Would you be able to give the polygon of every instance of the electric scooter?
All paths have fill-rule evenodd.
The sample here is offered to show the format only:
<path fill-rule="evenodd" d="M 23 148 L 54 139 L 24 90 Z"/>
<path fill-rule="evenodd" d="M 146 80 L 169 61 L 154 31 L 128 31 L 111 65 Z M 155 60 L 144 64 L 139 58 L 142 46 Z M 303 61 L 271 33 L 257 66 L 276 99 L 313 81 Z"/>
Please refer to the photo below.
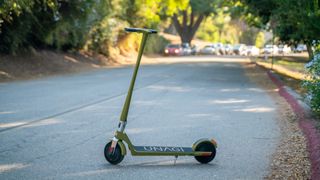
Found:
<path fill-rule="evenodd" d="M 157 31 L 152 29 L 134 28 L 125 28 L 125 31 L 130 32 L 142 33 L 142 38 L 137 59 L 133 74 L 126 98 L 122 111 L 120 119 L 118 126 L 118 130 L 116 131 L 114 136 L 111 141 L 106 144 L 104 151 L 105 159 L 111 164 L 115 165 L 121 162 L 127 153 L 126 148 L 123 142 L 127 144 L 132 156 L 175 156 L 175 163 L 178 156 L 194 156 L 197 161 L 203 164 L 209 163 L 211 161 L 215 158 L 217 145 L 216 141 L 212 139 L 201 139 L 197 141 L 190 147 L 183 147 L 161 146 L 134 146 L 130 140 L 128 136 L 124 131 L 127 123 L 127 118 L 129 110 L 132 95 L 141 59 L 146 42 L 149 35 L 152 34 L 157 33 Z"/>

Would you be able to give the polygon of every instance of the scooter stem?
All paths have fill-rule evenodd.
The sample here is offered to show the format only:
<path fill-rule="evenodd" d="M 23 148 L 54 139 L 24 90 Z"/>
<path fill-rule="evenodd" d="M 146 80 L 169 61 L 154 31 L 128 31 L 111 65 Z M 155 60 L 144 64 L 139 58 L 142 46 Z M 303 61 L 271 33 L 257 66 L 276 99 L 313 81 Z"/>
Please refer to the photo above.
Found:
<path fill-rule="evenodd" d="M 143 53 L 147 38 L 148 38 L 149 33 L 147 32 L 143 32 L 142 35 L 143 33 L 142 39 L 140 45 L 138 56 L 134 70 L 130 85 L 128 91 L 124 105 L 122 111 L 120 119 L 120 121 L 125 122 L 127 121 L 127 118 L 129 110 L 131 99 L 135 83 L 135 82 L 139 68 L 141 60 L 142 55 Z"/>

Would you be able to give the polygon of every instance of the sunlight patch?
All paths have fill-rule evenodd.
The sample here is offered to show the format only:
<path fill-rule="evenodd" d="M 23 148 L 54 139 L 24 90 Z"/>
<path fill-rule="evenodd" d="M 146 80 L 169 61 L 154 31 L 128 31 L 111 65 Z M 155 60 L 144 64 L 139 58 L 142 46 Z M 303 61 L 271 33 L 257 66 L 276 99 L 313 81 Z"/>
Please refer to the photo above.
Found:
<path fill-rule="evenodd" d="M 187 92 L 191 90 L 189 89 L 187 89 L 183 87 L 177 86 L 164 86 L 155 85 L 148 87 L 151 89 L 162 91 L 166 91 L 181 92 Z"/>
<path fill-rule="evenodd" d="M 94 170 L 82 172 L 77 173 L 73 173 L 66 175 L 69 176 L 90 176 L 99 174 L 112 172 L 121 170 L 119 169 L 102 169 L 100 170 Z"/>
<path fill-rule="evenodd" d="M 56 124 L 60 123 L 62 122 L 55 119 L 47 119 L 45 120 L 44 120 L 32 123 L 33 122 L 22 121 L 18 122 L 6 123 L 0 123 L 0 128 L 9 128 L 21 126 L 27 127 L 31 127 L 42 126 Z M 28 124 L 29 123 L 31 124 Z"/>
<path fill-rule="evenodd" d="M 242 112 L 252 112 L 257 113 L 270 112 L 274 111 L 274 108 L 264 107 L 258 107 L 256 108 L 247 108 L 235 110 L 233 111 Z"/>
<path fill-rule="evenodd" d="M 207 114 L 201 113 L 203 114 L 199 113 L 201 114 L 190 114 L 186 116 L 189 117 L 196 118 L 201 117 L 212 117 L 212 114 Z"/>
<path fill-rule="evenodd" d="M 249 100 L 237 99 L 227 99 L 225 100 L 213 100 L 209 101 L 209 104 L 229 104 L 244 103 L 249 102 Z"/>
<path fill-rule="evenodd" d="M 44 120 L 34 123 L 24 126 L 27 127 L 31 127 L 42 126 L 49 125 L 58 124 L 62 122 L 56 119 L 47 119 L 45 120 Z"/>
<path fill-rule="evenodd" d="M 3 114 L 12 114 L 17 112 L 13 111 L 2 111 L 1 113 L 0 111 L 0 115 Z"/>
<path fill-rule="evenodd" d="M 128 134 L 137 134 L 146 132 L 150 132 L 154 130 L 153 128 L 131 128 L 126 130 Z"/>
<path fill-rule="evenodd" d="M 157 105 L 159 104 L 155 101 L 138 101 L 138 100 L 132 103 L 138 105 L 151 106 Z"/>
<path fill-rule="evenodd" d="M 15 163 L 13 164 L 0 164 L 0 174 L 6 172 L 15 170 L 24 168 L 28 166 L 28 165 L 20 163 Z"/>
<path fill-rule="evenodd" d="M 12 123 L 0 123 L 0 128 L 9 128 L 23 125 L 27 123 L 28 122 L 14 122 Z"/>
<path fill-rule="evenodd" d="M 249 91 L 258 92 L 264 92 L 266 91 L 259 88 L 248 88 Z"/>
<path fill-rule="evenodd" d="M 74 63 L 79 63 L 79 61 L 72 57 L 68 56 L 64 56 L 65 59 L 70 61 Z"/>
<path fill-rule="evenodd" d="M 233 89 L 222 89 L 219 91 L 224 92 L 237 92 L 241 90 L 239 88 L 235 88 Z"/>

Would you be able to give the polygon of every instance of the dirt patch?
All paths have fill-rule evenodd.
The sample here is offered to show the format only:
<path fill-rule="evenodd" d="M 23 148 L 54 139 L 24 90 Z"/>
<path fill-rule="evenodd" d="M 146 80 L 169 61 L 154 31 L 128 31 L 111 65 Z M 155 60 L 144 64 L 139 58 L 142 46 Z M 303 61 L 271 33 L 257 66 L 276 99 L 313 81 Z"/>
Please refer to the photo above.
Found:
<path fill-rule="evenodd" d="M 254 64 L 249 64 L 245 65 L 246 74 L 250 80 L 257 84 L 268 92 L 273 99 L 277 102 L 277 106 L 278 122 L 281 132 L 281 139 L 276 150 L 272 156 L 269 174 L 264 179 L 310 179 L 311 175 L 311 165 L 307 149 L 306 139 L 303 134 L 303 133 L 299 127 L 297 120 L 297 117 L 285 99 L 279 96 L 277 87 L 273 83 L 268 77 L 265 71 L 258 66 Z"/>
<path fill-rule="evenodd" d="M 55 75 L 59 75 L 77 73 L 94 70 L 99 68 L 114 67 L 118 66 L 131 65 L 136 63 L 137 52 L 133 51 L 124 55 L 119 54 L 112 58 L 108 58 L 102 55 L 89 54 L 88 52 L 77 52 L 73 53 L 57 52 L 46 50 L 40 50 L 17 55 L 0 55 L 0 82 L 8 82 L 18 80 L 24 80 L 41 78 L 50 76 Z M 149 57 L 144 55 L 143 58 L 142 63 L 147 64 L 153 64 L 158 62 L 153 58 L 159 56 L 154 55 Z"/>
<path fill-rule="evenodd" d="M 103 66 L 106 63 L 102 60 L 87 57 L 79 53 L 60 53 L 49 51 L 41 50 L 43 51 L 34 51 L 31 53 L 15 55 L 4 55 L 0 56 L 0 81 L 3 82 L 8 81 L 30 79 L 44 77 L 52 75 L 61 74 L 72 73 L 79 72 Z"/>
<path fill-rule="evenodd" d="M 49 51 L 50 50 L 45 50 L 35 51 L 24 54 L 14 55 L 0 55 L 0 82 L 5 82 L 19 80 L 23 80 L 39 78 L 55 75 L 59 75 L 66 74 L 76 73 L 93 70 L 99 68 L 129 64 L 131 64 L 135 61 L 133 56 L 120 56 L 115 60 L 106 58 L 105 56 L 99 55 L 88 54 L 81 52 L 70 53 Z"/>

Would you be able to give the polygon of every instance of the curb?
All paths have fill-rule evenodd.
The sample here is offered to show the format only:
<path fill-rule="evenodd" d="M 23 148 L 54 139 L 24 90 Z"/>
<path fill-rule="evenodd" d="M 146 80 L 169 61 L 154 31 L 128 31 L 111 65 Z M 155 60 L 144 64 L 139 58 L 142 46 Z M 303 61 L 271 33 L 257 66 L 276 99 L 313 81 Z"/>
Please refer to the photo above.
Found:
<path fill-rule="evenodd" d="M 284 85 L 272 72 L 268 71 L 267 72 L 268 76 L 279 89 L 278 93 L 288 102 L 296 115 L 297 115 L 298 119 L 298 123 L 300 128 L 304 134 L 307 140 L 307 146 L 309 153 L 309 158 L 311 162 L 311 179 L 318 180 L 320 180 L 320 136 L 315 127 L 314 121 L 313 119 L 308 117 L 308 115 L 303 107 L 299 104 L 298 100 L 293 97 L 287 90 Z"/>

